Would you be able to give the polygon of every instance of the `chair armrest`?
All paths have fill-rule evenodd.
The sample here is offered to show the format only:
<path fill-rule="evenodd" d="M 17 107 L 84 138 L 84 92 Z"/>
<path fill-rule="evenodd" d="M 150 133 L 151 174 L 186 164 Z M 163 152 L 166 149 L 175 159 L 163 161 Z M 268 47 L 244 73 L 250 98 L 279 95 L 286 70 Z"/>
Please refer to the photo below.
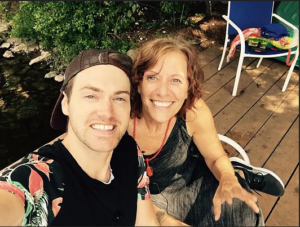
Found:
<path fill-rule="evenodd" d="M 225 135 L 218 134 L 219 140 L 224 142 L 230 145 L 237 150 L 246 162 L 250 164 L 250 161 L 248 156 L 244 149 L 236 142 L 228 137 L 224 136 Z"/>
<path fill-rule="evenodd" d="M 245 40 L 242 30 L 232 21 L 228 18 L 229 17 L 225 15 L 221 16 L 238 32 L 240 38 L 241 44 L 241 52 L 244 53 L 245 53 Z"/>
<path fill-rule="evenodd" d="M 272 16 L 276 18 L 283 23 L 293 29 L 294 34 L 293 35 L 293 41 L 291 45 L 291 47 L 293 47 L 297 45 L 298 45 L 299 36 L 299 32 L 298 28 L 284 19 L 278 15 L 273 13 Z"/>

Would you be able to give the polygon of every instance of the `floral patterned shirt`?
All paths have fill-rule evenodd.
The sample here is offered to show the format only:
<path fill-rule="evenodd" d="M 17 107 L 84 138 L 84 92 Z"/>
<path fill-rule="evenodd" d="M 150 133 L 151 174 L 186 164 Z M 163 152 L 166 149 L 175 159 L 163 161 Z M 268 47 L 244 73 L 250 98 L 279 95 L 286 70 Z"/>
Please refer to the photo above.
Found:
<path fill-rule="evenodd" d="M 9 166 L 0 172 L 0 188 L 8 191 L 16 195 L 23 203 L 25 210 L 25 214 L 22 223 L 23 226 L 48 226 L 52 220 L 56 217 L 60 210 L 64 198 L 63 194 L 65 186 L 64 181 L 64 171 L 60 163 L 50 158 L 45 157 L 39 154 L 39 152 L 43 147 L 36 152 L 29 153 L 28 155 Z M 149 179 L 145 171 L 145 163 L 140 149 L 137 149 L 138 155 L 138 175 L 139 177 L 137 185 L 137 198 L 144 200 L 150 198 L 150 193 L 148 187 L 149 183 Z M 59 143 L 62 145 L 61 140 L 54 143 Z M 46 145 L 48 148 L 54 145 Z"/>

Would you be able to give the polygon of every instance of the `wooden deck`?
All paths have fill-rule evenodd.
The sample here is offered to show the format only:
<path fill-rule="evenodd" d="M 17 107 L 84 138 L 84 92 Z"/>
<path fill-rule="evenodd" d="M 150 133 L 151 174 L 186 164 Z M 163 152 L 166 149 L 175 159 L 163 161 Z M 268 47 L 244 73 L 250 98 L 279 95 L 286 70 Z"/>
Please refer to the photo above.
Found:
<path fill-rule="evenodd" d="M 225 135 L 231 138 L 241 145 L 247 152 L 252 165 L 266 168 L 276 173 L 282 180 L 286 188 L 284 195 L 280 198 L 261 193 L 262 197 L 258 196 L 267 226 L 299 226 L 299 69 L 295 68 L 287 89 L 285 92 L 281 92 L 289 67 L 285 63 L 271 59 L 264 59 L 260 67 L 256 68 L 258 58 L 245 58 L 237 95 L 235 98 L 231 95 L 233 87 L 238 60 L 239 53 L 236 52 L 235 57 L 229 63 L 223 62 L 223 68 L 219 71 L 217 70 L 220 60 L 222 51 L 222 47 L 216 46 L 206 50 L 200 54 L 202 59 L 202 67 L 205 77 L 204 87 L 209 93 L 205 94 L 203 98 L 212 111 L 218 133 Z M 232 148 L 225 144 L 222 144 L 232 157 L 238 155 Z"/>

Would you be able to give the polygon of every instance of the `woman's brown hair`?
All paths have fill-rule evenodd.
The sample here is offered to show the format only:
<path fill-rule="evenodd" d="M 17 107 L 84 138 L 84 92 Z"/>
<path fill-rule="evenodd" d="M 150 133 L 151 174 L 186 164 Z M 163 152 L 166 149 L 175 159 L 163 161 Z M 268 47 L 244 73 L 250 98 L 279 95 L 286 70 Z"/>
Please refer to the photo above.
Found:
<path fill-rule="evenodd" d="M 169 37 L 167 38 L 157 38 L 153 40 L 147 42 L 140 46 L 136 54 L 133 58 L 134 63 L 133 68 L 132 80 L 133 84 L 132 109 L 132 116 L 140 118 L 141 117 L 142 103 L 140 94 L 138 92 L 138 86 L 144 75 L 144 72 L 152 67 L 157 63 L 159 58 L 171 52 L 178 52 L 182 53 L 186 56 L 187 60 L 187 68 L 189 88 L 188 89 L 188 96 L 183 105 L 177 114 L 178 117 L 183 117 L 186 113 L 187 110 L 190 110 L 195 107 L 195 101 L 202 97 L 203 93 L 203 86 L 204 76 L 202 71 L 200 67 L 199 55 L 197 50 L 194 46 L 184 39 L 180 37 L 175 37 L 173 38 Z"/>

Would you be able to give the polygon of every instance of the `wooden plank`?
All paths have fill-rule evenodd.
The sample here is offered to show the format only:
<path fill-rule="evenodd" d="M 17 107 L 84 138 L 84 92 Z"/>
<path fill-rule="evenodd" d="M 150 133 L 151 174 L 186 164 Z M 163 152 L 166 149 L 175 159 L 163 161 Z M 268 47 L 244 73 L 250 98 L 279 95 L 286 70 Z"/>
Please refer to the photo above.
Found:
<path fill-rule="evenodd" d="M 199 53 L 200 63 L 199 63 L 201 68 L 202 67 L 208 64 L 216 58 L 222 54 L 222 50 L 223 50 L 222 46 L 218 45 L 217 45 L 207 49 L 206 50 Z"/>
<path fill-rule="evenodd" d="M 263 61 L 260 67 L 256 69 L 257 62 L 259 61 L 255 61 L 248 66 L 241 74 L 241 78 L 239 86 L 240 87 L 244 88 L 248 86 L 255 81 L 256 78 L 268 68 L 273 64 L 273 61 L 267 59 L 267 60 Z M 227 89 L 222 88 L 210 97 L 206 102 L 206 103 L 210 109 L 214 117 L 215 116 L 216 116 L 219 111 L 220 111 L 233 100 L 237 98 L 235 95 L 235 97 L 231 95 L 232 91 L 228 93 Z M 234 82 L 234 78 L 225 86 L 233 86 Z"/>
<path fill-rule="evenodd" d="M 232 129 L 230 133 L 227 131 L 242 118 L 244 114 L 251 114 L 251 112 L 247 113 L 252 107 L 256 103 L 259 107 L 258 109 L 259 113 L 257 113 L 246 121 L 246 117 L 243 121 L 244 121 L 246 125 L 244 128 L 244 134 L 248 131 L 249 122 L 255 123 L 256 119 L 260 116 L 262 111 L 267 111 L 271 104 L 275 109 L 287 95 L 290 91 L 298 82 L 297 77 L 298 79 L 297 73 L 293 74 L 289 85 L 286 92 L 281 92 L 277 87 L 273 85 L 282 75 L 286 68 L 279 64 L 272 64 L 258 79 L 247 88 L 244 94 L 234 100 L 223 110 L 214 118 L 216 126 L 218 133 L 224 134 L 228 132 L 229 134 L 227 136 L 232 136 L 238 138 L 245 135 L 235 135 Z M 270 94 L 269 96 L 268 93 L 271 92 L 272 96 L 272 102 L 268 102 Z M 248 140 L 241 144 L 243 147 L 248 141 Z M 257 87 L 258 83 L 263 85 Z M 275 102 L 277 99 L 277 105 Z M 271 85 L 273 87 L 270 89 Z M 275 93 L 275 96 L 272 95 Z M 266 96 L 265 98 L 262 96 Z"/>
<path fill-rule="evenodd" d="M 295 172 L 286 190 L 286 196 L 283 196 L 278 202 L 278 203 L 267 221 L 267 226 L 299 226 L 299 167 L 298 167 Z"/>
<path fill-rule="evenodd" d="M 259 92 L 252 94 L 248 96 L 244 95 L 233 101 L 228 107 L 223 110 L 221 116 L 219 113 L 215 118 L 215 122 L 218 133 L 224 134 L 238 143 L 244 148 L 247 144 L 267 120 L 271 116 L 281 103 L 288 95 L 291 89 L 295 87 L 299 80 L 299 76 L 295 73 L 294 73 L 288 88 L 286 92 L 283 93 L 279 87 L 274 85 L 260 100 L 258 100 L 261 95 Z M 224 149 L 229 152 L 230 156 L 234 156 L 237 154 L 235 150 L 229 146 L 224 145 Z M 249 86 L 249 88 L 252 87 L 251 93 L 258 89 L 254 83 Z M 271 79 L 271 75 L 265 75 L 267 80 Z M 246 146 L 245 150 L 248 152 L 252 149 Z M 295 102 L 293 100 L 296 96 L 292 96 L 290 101 Z M 231 127 L 229 126 L 234 125 L 227 133 L 225 132 Z M 290 121 L 290 123 L 295 119 L 295 115 Z M 285 82 L 282 79 L 278 82 Z M 280 107 L 284 109 L 284 106 Z"/>
<path fill-rule="evenodd" d="M 243 130 L 236 131 L 229 128 L 233 127 L 245 113 L 249 114 L 249 110 L 276 81 L 282 74 L 287 69 L 284 66 L 276 64 L 272 64 L 271 67 L 264 71 L 261 76 L 254 81 L 256 82 L 251 84 L 247 88 L 244 94 L 236 98 L 218 114 L 214 118 L 215 123 L 218 133 L 225 134 L 229 137 L 233 139 L 237 142 L 244 146 L 254 134 L 257 131 L 249 132 L 249 128 L 256 122 L 251 118 L 246 121 L 244 121 Z M 286 96 L 288 92 L 283 93 L 279 90 L 273 88 L 277 93 L 278 99 L 282 100 Z M 296 76 L 296 72 L 288 88 L 290 90 L 295 83 L 294 78 Z M 263 85 L 258 88 L 256 83 L 263 83 Z M 260 112 L 254 116 L 259 117 L 261 113 Z M 264 109 L 260 107 L 259 111 L 263 111 Z"/>
<path fill-rule="evenodd" d="M 210 97 L 216 92 L 220 89 L 227 83 L 235 77 L 239 58 L 237 58 L 229 64 L 224 68 L 224 69 L 220 71 L 204 83 L 204 89 L 208 92 L 204 94 L 202 98 L 203 100 L 207 100 Z M 253 59 L 249 58 L 245 58 L 244 60 L 243 69 L 245 69 L 250 63 L 254 61 Z"/>
<path fill-rule="evenodd" d="M 293 90 L 274 112 L 274 113 L 263 126 L 253 138 L 250 142 L 245 148 L 247 152 L 252 164 L 256 166 L 262 166 L 276 146 L 288 129 L 293 121 L 296 119 L 299 114 L 299 86 L 296 86 Z M 249 118 L 248 121 L 248 128 L 252 127 L 258 119 L 254 119 L 249 125 Z M 245 127 L 239 127 L 238 132 L 242 132 L 239 130 L 245 130 Z M 247 121 L 246 117 L 244 121 Z M 256 112 L 259 114 L 261 112 Z"/>
<path fill-rule="evenodd" d="M 217 73 L 219 72 L 218 69 L 219 64 L 222 56 L 221 55 L 219 56 L 208 64 L 203 67 L 202 68 L 204 75 L 204 83 Z M 234 60 L 240 56 L 237 53 L 231 60 L 230 62 L 226 62 L 226 58 L 223 63 L 220 71 L 221 71 Z"/>
<path fill-rule="evenodd" d="M 279 145 L 275 150 L 267 162 L 263 167 L 272 171 L 279 176 L 285 186 L 289 179 L 299 162 L 299 117 L 298 117 Z M 261 206 L 265 218 L 268 216 L 278 197 L 273 196 L 263 193 L 259 193 L 263 196 L 258 196 L 260 206 Z M 289 192 L 286 188 L 284 195 L 280 198 L 283 199 L 290 196 Z"/>

